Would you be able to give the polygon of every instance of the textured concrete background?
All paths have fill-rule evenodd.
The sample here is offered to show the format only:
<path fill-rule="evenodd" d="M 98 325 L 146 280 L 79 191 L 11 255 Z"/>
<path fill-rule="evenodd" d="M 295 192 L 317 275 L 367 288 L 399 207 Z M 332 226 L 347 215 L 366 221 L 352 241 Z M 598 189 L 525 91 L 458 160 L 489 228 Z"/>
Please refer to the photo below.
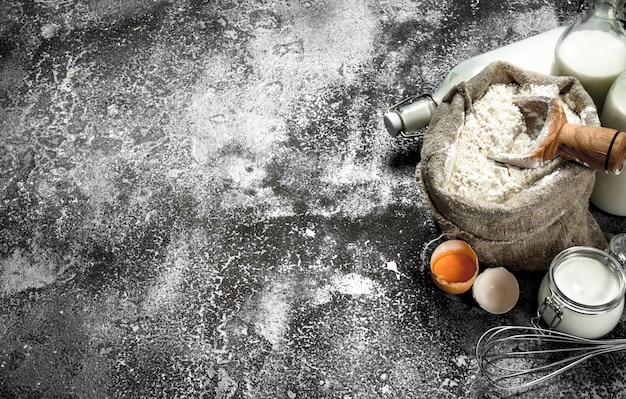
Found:
<path fill-rule="evenodd" d="M 519 275 L 523 296 L 514 311 L 501 317 L 484 313 L 467 297 L 449 297 L 433 286 L 420 255 L 439 232 L 424 207 L 412 173 L 419 158 L 420 140 L 394 140 L 385 133 L 381 117 L 388 105 L 408 95 L 432 91 L 451 68 L 467 57 L 579 19 L 573 0 L 305 1 L 3 0 L 0 11 L 0 398 L 407 398 L 508 397 L 490 387 L 480 378 L 473 352 L 476 341 L 486 328 L 503 324 L 526 324 L 534 314 L 538 275 Z M 624 397 L 625 356 L 617 354 L 596 360 L 529 393 L 524 397 Z M 626 221 L 593 211 L 608 234 L 626 231 Z M 614 334 L 626 336 L 621 324 Z"/>

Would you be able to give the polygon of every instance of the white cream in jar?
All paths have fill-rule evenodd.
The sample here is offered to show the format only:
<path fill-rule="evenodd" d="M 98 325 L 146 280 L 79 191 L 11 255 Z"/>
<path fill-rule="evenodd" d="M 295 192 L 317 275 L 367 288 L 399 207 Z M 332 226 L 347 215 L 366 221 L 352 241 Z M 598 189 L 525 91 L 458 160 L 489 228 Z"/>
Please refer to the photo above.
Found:
<path fill-rule="evenodd" d="M 550 328 L 584 338 L 598 338 L 610 332 L 620 320 L 624 307 L 624 295 L 626 291 L 626 278 L 618 260 L 609 253 L 590 247 L 572 247 L 561 252 L 554 259 L 540 286 L 538 297 L 538 316 L 544 320 Z"/>

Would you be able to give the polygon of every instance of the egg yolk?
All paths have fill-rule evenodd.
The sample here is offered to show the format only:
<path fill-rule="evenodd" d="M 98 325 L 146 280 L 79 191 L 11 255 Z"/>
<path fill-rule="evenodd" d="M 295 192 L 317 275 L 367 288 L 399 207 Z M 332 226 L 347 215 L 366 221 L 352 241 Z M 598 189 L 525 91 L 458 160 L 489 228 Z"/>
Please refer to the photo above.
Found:
<path fill-rule="evenodd" d="M 450 283 L 454 283 L 465 282 L 471 279 L 474 275 L 476 271 L 476 265 L 474 259 L 463 253 L 447 253 L 435 260 L 432 269 L 434 273 L 442 279 Z"/>

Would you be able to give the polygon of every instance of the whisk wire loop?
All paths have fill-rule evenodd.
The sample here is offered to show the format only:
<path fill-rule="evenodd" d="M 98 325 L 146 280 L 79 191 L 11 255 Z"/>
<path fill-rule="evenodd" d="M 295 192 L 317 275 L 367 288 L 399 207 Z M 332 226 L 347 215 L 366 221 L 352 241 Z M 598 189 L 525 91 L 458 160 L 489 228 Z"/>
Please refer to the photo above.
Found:
<path fill-rule="evenodd" d="M 513 326 L 500 326 L 486 331 L 479 339 L 476 348 L 476 355 L 480 371 L 489 383 L 495 387 L 502 389 L 524 389 L 534 385 L 542 383 L 596 356 L 626 349 L 626 339 L 593 339 L 583 338 L 562 332 L 535 327 Z"/>

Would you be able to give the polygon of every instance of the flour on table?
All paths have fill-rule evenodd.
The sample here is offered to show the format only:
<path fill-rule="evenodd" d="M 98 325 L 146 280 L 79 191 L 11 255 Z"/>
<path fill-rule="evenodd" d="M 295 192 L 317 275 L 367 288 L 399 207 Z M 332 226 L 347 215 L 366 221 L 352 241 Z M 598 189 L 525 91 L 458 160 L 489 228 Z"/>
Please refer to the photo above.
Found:
<path fill-rule="evenodd" d="M 466 113 L 465 123 L 457 133 L 457 140 L 448 150 L 448 157 L 446 161 L 446 172 L 448 179 L 444 187 L 448 192 L 489 203 L 502 204 L 518 193 L 536 184 L 558 172 L 559 162 L 551 162 L 537 169 L 519 169 L 506 167 L 496 163 L 487 157 L 502 153 L 518 154 L 523 152 L 535 141 L 527 133 L 527 128 L 522 113 L 513 102 L 513 97 L 522 96 L 539 96 L 556 97 L 560 95 L 557 85 L 535 85 L 495 84 L 490 86 L 484 96 L 474 102 L 472 111 Z M 568 99 L 560 97 L 569 123 L 580 123 L 580 117 L 571 110 L 567 103 Z"/>

